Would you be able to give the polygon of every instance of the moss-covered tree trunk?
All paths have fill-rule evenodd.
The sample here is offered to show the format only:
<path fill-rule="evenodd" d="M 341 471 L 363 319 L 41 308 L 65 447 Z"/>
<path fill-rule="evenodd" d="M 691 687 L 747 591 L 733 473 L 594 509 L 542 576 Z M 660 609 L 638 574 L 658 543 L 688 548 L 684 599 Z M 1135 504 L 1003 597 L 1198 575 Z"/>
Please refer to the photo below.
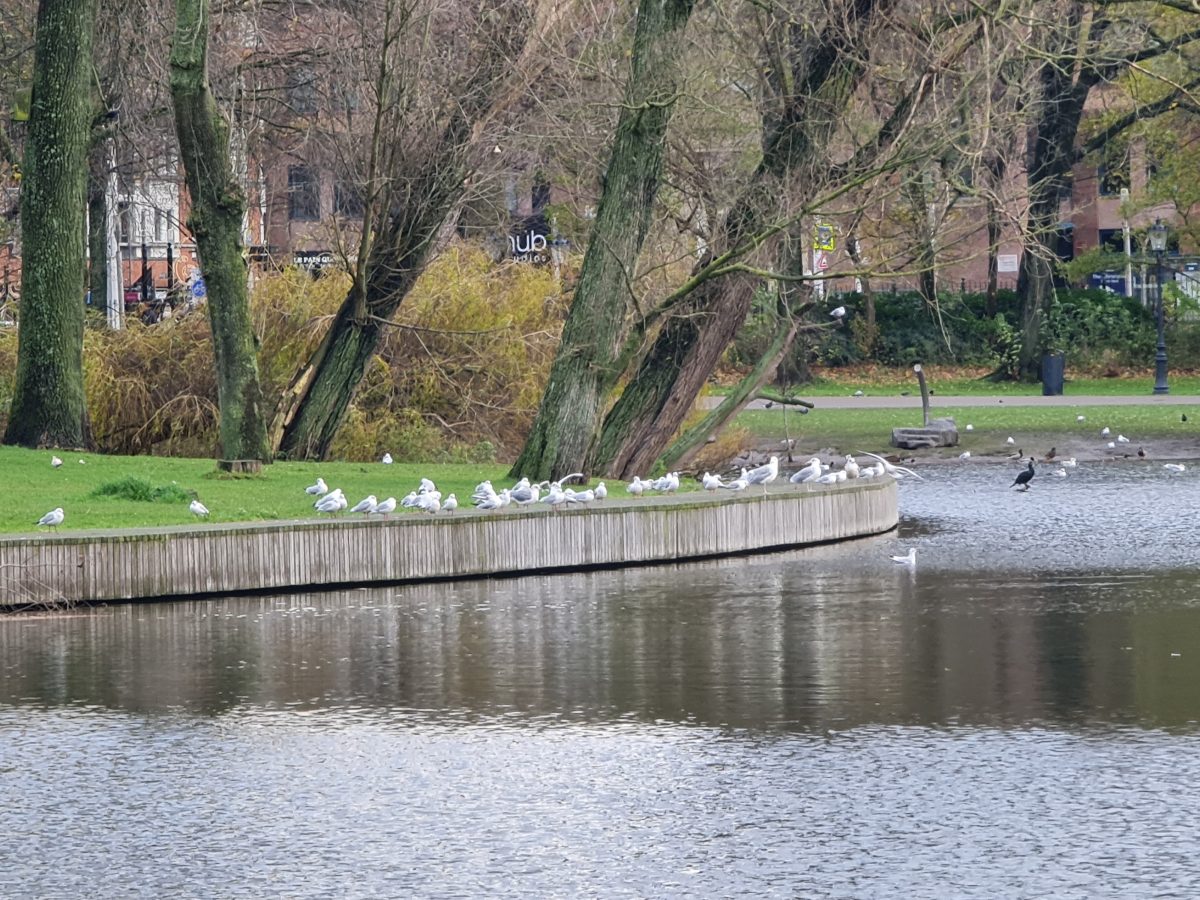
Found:
<path fill-rule="evenodd" d="M 691 0 L 643 0 L 639 3 L 631 67 L 597 213 L 563 336 L 531 431 L 512 471 L 513 475 L 548 480 L 579 470 L 588 471 L 588 458 L 606 398 L 621 374 L 621 355 L 627 332 L 626 321 L 636 313 L 638 303 L 632 292 L 634 271 L 649 225 L 662 174 L 666 133 L 675 104 L 684 45 L 683 35 L 694 4 Z"/>
<path fill-rule="evenodd" d="M 191 202 L 188 227 L 195 239 L 207 290 L 207 302 L 217 372 L 221 451 L 223 458 L 269 460 L 267 425 L 248 298 L 247 267 L 242 251 L 242 225 L 246 197 L 234 178 L 229 153 L 229 127 L 212 98 L 207 79 L 208 0 L 177 0 L 175 34 L 170 57 L 170 81 L 177 133 Z"/>
<path fill-rule="evenodd" d="M 23 246 L 22 291 L 16 381 L 5 442 L 31 446 L 83 447 L 89 442 L 82 367 L 85 286 L 84 219 L 86 204 L 87 156 L 91 126 L 91 55 L 96 0 L 40 0 L 37 13 L 32 91 L 21 198 Z"/>
<path fill-rule="evenodd" d="M 753 242 L 784 214 L 783 200 L 792 188 L 809 197 L 816 193 L 826 167 L 825 148 L 838 120 L 868 69 L 862 49 L 877 18 L 892 5 L 890 0 L 846 0 L 832 8 L 827 26 L 816 30 L 807 20 L 792 23 L 785 49 L 786 69 L 772 76 L 779 90 L 775 108 L 765 117 L 763 158 L 714 239 L 714 257 Z M 726 347 L 746 318 L 759 278 L 740 272 L 703 282 L 676 316 L 666 323 L 630 383 L 605 419 L 591 459 L 593 467 L 621 477 L 648 471 L 675 435 Z"/>

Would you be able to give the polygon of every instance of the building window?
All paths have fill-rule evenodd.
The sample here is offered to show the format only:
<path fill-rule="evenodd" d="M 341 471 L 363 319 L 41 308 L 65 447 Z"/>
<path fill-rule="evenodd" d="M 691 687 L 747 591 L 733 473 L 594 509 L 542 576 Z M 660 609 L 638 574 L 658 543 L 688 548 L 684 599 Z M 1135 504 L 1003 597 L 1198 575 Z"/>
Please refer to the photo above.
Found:
<path fill-rule="evenodd" d="M 358 187 L 349 182 L 339 180 L 334 187 L 334 201 L 335 213 L 340 216 L 351 218 L 362 218 L 365 209 L 362 195 Z"/>
<path fill-rule="evenodd" d="M 295 221 L 317 221 L 320 217 L 320 188 L 318 179 L 312 170 L 303 166 L 291 166 L 288 171 L 288 209 L 289 219 Z"/>
<path fill-rule="evenodd" d="M 292 111 L 298 114 L 310 114 L 317 111 L 316 76 L 311 68 L 302 68 L 289 73 L 286 86 L 287 101 Z"/>

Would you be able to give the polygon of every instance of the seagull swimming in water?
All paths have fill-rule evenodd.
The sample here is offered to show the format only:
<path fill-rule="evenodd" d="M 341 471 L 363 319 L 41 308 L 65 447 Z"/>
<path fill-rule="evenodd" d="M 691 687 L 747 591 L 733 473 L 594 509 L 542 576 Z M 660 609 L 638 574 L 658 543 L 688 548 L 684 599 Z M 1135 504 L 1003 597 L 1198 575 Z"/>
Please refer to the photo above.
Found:
<path fill-rule="evenodd" d="M 194 499 L 189 503 L 189 508 L 192 513 L 198 517 L 205 518 L 209 516 L 209 511 L 198 499 Z"/>
<path fill-rule="evenodd" d="M 65 516 L 63 508 L 58 507 L 42 516 L 36 524 L 39 526 L 46 526 L 57 529 L 57 527 L 63 523 Z"/>
<path fill-rule="evenodd" d="M 1186 470 L 1186 466 L 1184 464 L 1176 463 L 1168 463 L 1163 465 L 1163 468 L 1173 472 L 1182 472 Z"/>
<path fill-rule="evenodd" d="M 890 557 L 893 562 L 911 567 L 915 567 L 916 561 L 916 548 L 910 548 L 907 554 L 902 556 L 894 555 Z"/>

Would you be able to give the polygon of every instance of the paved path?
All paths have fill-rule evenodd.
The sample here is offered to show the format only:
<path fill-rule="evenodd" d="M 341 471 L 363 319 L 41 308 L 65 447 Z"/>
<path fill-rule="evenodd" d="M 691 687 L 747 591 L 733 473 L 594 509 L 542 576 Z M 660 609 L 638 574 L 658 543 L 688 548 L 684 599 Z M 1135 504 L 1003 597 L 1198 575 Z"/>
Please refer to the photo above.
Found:
<path fill-rule="evenodd" d="M 1013 406 L 1044 407 L 1109 406 L 1174 405 L 1200 405 L 1200 395 L 1169 395 L 1057 396 L 934 395 L 931 399 L 931 410 L 954 407 L 980 407 Z M 816 409 L 886 409 L 921 408 L 920 394 L 905 396 L 894 395 L 831 397 L 805 397 L 797 395 L 815 404 Z M 747 409 L 783 408 L 766 400 L 757 399 L 747 404 Z M 712 408 L 719 404 L 721 397 L 707 397 L 702 404 L 707 408 Z"/>

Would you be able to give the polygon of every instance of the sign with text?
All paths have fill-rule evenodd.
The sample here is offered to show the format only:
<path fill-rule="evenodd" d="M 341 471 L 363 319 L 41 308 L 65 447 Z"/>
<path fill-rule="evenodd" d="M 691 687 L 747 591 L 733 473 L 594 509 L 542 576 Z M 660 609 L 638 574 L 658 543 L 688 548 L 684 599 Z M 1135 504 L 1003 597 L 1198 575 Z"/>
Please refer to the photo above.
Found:
<path fill-rule="evenodd" d="M 832 252 L 836 249 L 836 236 L 833 224 L 829 223 L 817 223 L 814 227 L 814 249 L 819 251 Z"/>

